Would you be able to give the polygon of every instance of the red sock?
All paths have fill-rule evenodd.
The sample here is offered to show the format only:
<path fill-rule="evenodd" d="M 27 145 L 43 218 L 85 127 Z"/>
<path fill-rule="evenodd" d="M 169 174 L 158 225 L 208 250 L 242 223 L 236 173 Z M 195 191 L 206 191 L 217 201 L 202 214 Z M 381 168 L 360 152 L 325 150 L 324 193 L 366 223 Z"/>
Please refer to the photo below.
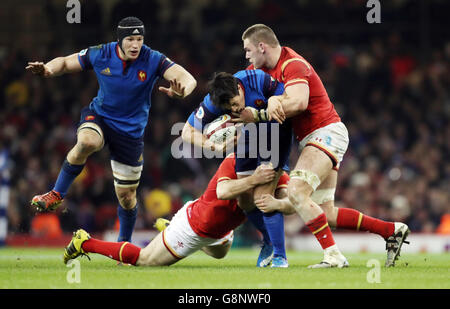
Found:
<path fill-rule="evenodd" d="M 314 234 L 321 245 L 323 249 L 325 249 L 335 244 L 335 242 L 330 228 L 327 221 L 326 215 L 323 212 L 322 214 L 315 218 L 316 219 L 311 220 L 306 224 L 312 233 Z"/>
<path fill-rule="evenodd" d="M 338 211 L 336 227 L 339 228 L 344 228 L 356 230 L 367 231 L 377 234 L 381 236 L 386 239 L 394 233 L 395 227 L 394 222 L 388 222 L 365 215 L 356 210 L 348 208 L 339 208 Z"/>
<path fill-rule="evenodd" d="M 101 254 L 115 260 L 128 264 L 136 265 L 137 260 L 142 249 L 132 244 L 127 242 L 108 242 L 92 238 L 82 243 L 82 248 L 85 252 L 92 253 L 96 253 Z"/>

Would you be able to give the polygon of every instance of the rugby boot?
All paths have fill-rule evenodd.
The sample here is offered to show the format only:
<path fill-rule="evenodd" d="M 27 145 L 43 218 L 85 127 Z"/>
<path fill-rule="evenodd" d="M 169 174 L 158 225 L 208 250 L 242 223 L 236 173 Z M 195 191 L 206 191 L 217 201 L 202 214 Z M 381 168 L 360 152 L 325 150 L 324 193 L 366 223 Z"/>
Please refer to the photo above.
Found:
<path fill-rule="evenodd" d="M 44 194 L 34 196 L 30 203 L 31 203 L 32 206 L 36 206 L 38 211 L 42 212 L 43 211 L 53 211 L 57 209 L 60 205 L 62 203 L 63 199 L 60 194 L 56 191 L 52 190 Z"/>
<path fill-rule="evenodd" d="M 385 264 L 386 267 L 391 267 L 395 266 L 395 262 L 400 255 L 401 248 L 403 243 L 410 244 L 406 239 L 410 232 L 409 228 L 405 223 L 395 222 L 395 228 L 394 232 L 391 236 L 386 239 L 386 243 L 387 257 Z"/>
<path fill-rule="evenodd" d="M 170 223 L 170 221 L 166 219 L 162 218 L 158 218 L 153 226 L 154 227 L 160 232 L 162 232 Z"/>
<path fill-rule="evenodd" d="M 289 265 L 287 259 L 281 256 L 275 256 L 272 261 L 271 268 L 288 268 Z"/>
<path fill-rule="evenodd" d="M 324 252 L 324 258 L 320 263 L 308 266 L 308 268 L 316 269 L 319 268 L 331 268 L 335 267 L 340 268 L 344 268 L 349 266 L 349 264 L 346 258 L 345 257 L 340 251 L 336 250 L 332 250 L 329 252 Z"/>
<path fill-rule="evenodd" d="M 265 243 L 264 244 L 261 249 L 260 253 L 258 257 L 257 263 L 257 267 L 267 267 L 271 262 L 273 258 L 273 247 L 271 244 Z"/>
<path fill-rule="evenodd" d="M 81 255 L 86 257 L 90 260 L 89 256 L 87 254 L 82 248 L 82 243 L 91 238 L 89 234 L 84 230 L 80 229 L 73 233 L 73 236 L 71 241 L 65 249 L 64 252 L 63 259 L 64 265 L 65 263 L 66 265 L 69 260 L 74 259 Z"/>

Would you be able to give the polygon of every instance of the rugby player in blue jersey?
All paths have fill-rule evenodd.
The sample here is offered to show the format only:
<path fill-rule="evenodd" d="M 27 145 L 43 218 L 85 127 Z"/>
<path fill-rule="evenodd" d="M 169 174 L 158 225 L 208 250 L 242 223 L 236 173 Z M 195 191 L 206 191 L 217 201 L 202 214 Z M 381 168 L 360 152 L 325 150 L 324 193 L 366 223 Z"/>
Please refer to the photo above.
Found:
<path fill-rule="evenodd" d="M 281 125 L 274 121 L 267 121 L 266 109 L 269 97 L 276 95 L 281 95 L 284 91 L 284 85 L 277 81 L 261 70 L 244 70 L 233 74 L 222 72 L 216 74 L 209 84 L 209 92 L 199 106 L 189 117 L 183 129 L 182 136 L 184 140 L 204 149 L 208 149 L 220 152 L 226 149 L 227 143 L 215 144 L 204 135 L 204 127 L 222 114 L 230 114 L 239 115 L 244 109 L 260 120 L 256 134 L 251 135 L 244 125 L 238 141 L 235 171 L 239 178 L 249 177 L 262 162 L 270 162 L 277 173 L 275 178 L 271 183 L 257 187 L 239 196 L 238 201 L 241 208 L 245 211 L 248 218 L 263 235 L 264 243 L 257 263 L 257 267 L 266 267 L 272 262 L 272 267 L 288 267 L 285 248 L 284 227 L 284 218 L 282 213 L 277 211 L 264 213 L 257 209 L 253 201 L 265 194 L 274 194 L 277 182 L 283 170 L 289 171 L 288 162 L 292 138 L 292 131 L 289 121 Z M 266 142 L 267 149 L 259 149 Z M 270 156 L 264 157 L 263 152 Z"/>
<path fill-rule="evenodd" d="M 169 88 L 159 86 L 159 90 L 167 94 L 170 98 L 181 99 L 189 95 L 196 88 L 196 81 L 190 73 L 161 53 L 144 44 L 145 26 L 137 17 L 126 17 L 119 22 L 117 29 L 117 41 L 88 48 L 68 56 L 56 58 L 47 63 L 39 62 L 29 62 L 26 69 L 37 75 L 51 77 L 88 70 L 94 70 L 99 84 L 98 94 L 87 107 L 82 110 L 77 132 L 77 143 L 69 152 L 62 166 L 54 187 L 50 192 L 35 196 L 30 203 L 40 211 L 54 210 L 60 205 L 73 181 L 81 172 L 89 156 L 108 145 L 110 151 L 112 172 L 114 177 L 115 192 L 119 202 L 118 213 L 120 228 L 118 241 L 130 241 L 137 215 L 137 205 L 136 192 L 143 167 L 144 131 L 147 124 L 151 102 L 151 93 L 156 81 L 161 77 L 170 83 Z"/>

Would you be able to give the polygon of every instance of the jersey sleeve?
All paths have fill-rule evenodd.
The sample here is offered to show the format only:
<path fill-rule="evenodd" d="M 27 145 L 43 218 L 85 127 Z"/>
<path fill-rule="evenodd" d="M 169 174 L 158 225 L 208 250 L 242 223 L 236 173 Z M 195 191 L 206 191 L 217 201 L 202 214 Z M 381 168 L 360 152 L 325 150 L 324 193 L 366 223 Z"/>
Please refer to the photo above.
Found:
<path fill-rule="evenodd" d="M 155 53 L 158 63 L 157 70 L 156 68 L 156 73 L 159 77 L 163 77 L 164 74 L 166 70 L 175 64 L 175 63 L 163 54 L 162 53 L 157 51 L 152 51 Z"/>
<path fill-rule="evenodd" d="M 93 69 L 96 60 L 101 50 L 103 45 L 99 45 L 95 46 L 92 46 L 82 50 L 78 53 L 78 59 L 81 66 L 83 70 L 88 70 Z"/>
<path fill-rule="evenodd" d="M 223 160 L 216 173 L 217 177 L 217 181 L 218 183 L 222 181 L 234 179 L 238 179 L 235 170 L 235 157 L 234 153 L 233 153 L 229 155 Z"/>
<path fill-rule="evenodd" d="M 217 107 L 213 105 L 211 100 L 209 94 L 208 94 L 201 103 L 198 108 L 193 111 L 187 120 L 190 125 L 196 129 L 203 132 L 205 126 L 210 123 L 221 115 L 226 113 L 226 112 Z"/>
<path fill-rule="evenodd" d="M 310 65 L 304 60 L 299 58 L 291 58 L 284 63 L 282 67 L 282 74 L 283 80 L 285 84 L 285 88 L 296 84 L 303 83 L 309 85 L 309 80 L 312 73 L 312 69 Z"/>
<path fill-rule="evenodd" d="M 284 171 L 280 177 L 277 185 L 276 189 L 287 188 L 290 178 L 288 174 Z"/>

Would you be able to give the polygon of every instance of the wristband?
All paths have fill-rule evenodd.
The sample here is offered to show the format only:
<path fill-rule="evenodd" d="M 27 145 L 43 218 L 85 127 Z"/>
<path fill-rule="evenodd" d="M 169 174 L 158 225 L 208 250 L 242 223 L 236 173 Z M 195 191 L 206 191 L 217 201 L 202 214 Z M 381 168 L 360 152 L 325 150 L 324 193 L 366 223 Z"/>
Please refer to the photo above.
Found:
<path fill-rule="evenodd" d="M 259 111 L 259 115 L 258 119 L 259 117 L 258 121 L 266 121 L 268 120 L 268 116 L 267 111 L 266 109 L 262 109 Z"/>

